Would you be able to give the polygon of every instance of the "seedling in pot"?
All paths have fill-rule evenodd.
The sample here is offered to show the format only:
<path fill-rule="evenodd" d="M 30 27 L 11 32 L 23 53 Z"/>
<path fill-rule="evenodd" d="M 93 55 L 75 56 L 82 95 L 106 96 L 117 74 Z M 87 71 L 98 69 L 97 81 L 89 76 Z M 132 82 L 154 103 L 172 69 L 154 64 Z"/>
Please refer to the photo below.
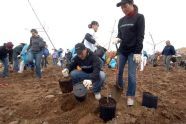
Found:
<path fill-rule="evenodd" d="M 73 90 L 72 81 L 70 77 L 66 78 L 64 78 L 59 80 L 59 83 L 62 93 L 69 93 Z"/>
<path fill-rule="evenodd" d="M 113 119 L 111 118 L 115 118 L 116 104 L 116 102 L 113 98 L 109 97 L 104 97 L 102 98 L 101 98 L 99 102 L 100 114 L 100 118 L 102 118 L 105 122 L 111 120 Z"/>

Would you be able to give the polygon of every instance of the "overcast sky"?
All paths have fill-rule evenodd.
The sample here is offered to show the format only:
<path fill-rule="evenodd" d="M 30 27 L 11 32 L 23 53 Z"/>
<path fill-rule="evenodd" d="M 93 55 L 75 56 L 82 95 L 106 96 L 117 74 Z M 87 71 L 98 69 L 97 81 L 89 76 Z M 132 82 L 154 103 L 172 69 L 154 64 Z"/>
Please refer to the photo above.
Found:
<path fill-rule="evenodd" d="M 97 33 L 98 43 L 108 48 L 108 44 L 111 36 L 112 29 L 116 20 L 115 28 L 112 37 L 114 37 L 117 35 L 117 31 L 118 19 L 125 15 L 121 12 L 121 8 L 117 8 L 116 5 L 120 0 L 30 0 L 40 19 L 46 29 L 54 44 L 56 48 L 62 47 L 63 49 L 72 48 L 77 42 L 81 42 L 84 36 L 88 29 L 88 24 L 93 20 L 98 21 L 100 25 L 99 30 Z M 146 33 L 144 41 L 144 49 L 148 51 L 152 51 L 152 45 L 148 44 L 152 42 L 149 35 L 149 31 L 152 34 L 153 38 L 156 43 L 167 40 L 170 40 L 175 47 L 175 48 L 186 47 L 186 18 L 184 12 L 186 12 L 186 0 L 135 0 L 135 2 L 139 8 L 140 13 L 144 14 L 146 23 Z M 45 34 L 42 30 L 29 5 L 27 0 L 0 0 L 0 14 L 1 18 L 0 23 L 0 46 L 3 42 L 12 41 L 16 46 L 21 42 L 25 42 L 29 43 L 30 33 L 30 28 L 38 28 L 40 36 L 42 36 L 48 44 L 50 49 L 53 49 Z M 157 46 L 158 51 L 163 49 L 161 48 L 166 44 L 162 43 Z M 111 44 L 111 49 L 115 51 L 115 46 Z"/>

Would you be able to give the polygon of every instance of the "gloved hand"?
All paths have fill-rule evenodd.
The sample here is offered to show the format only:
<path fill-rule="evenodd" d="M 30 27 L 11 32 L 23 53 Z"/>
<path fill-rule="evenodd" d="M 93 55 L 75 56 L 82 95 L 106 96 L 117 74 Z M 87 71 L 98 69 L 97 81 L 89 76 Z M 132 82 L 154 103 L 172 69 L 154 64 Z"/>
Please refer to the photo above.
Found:
<path fill-rule="evenodd" d="M 172 57 L 176 57 L 176 55 L 172 55 Z"/>
<path fill-rule="evenodd" d="M 66 68 L 62 70 L 62 74 L 64 77 L 68 77 L 69 75 L 69 70 Z"/>
<path fill-rule="evenodd" d="M 22 55 L 18 55 L 17 58 L 20 58 L 21 56 Z"/>
<path fill-rule="evenodd" d="M 141 59 L 141 54 L 134 54 L 133 59 L 138 65 L 142 60 Z"/>
<path fill-rule="evenodd" d="M 121 39 L 119 38 L 114 38 L 113 37 L 112 42 L 114 45 L 120 43 L 121 41 Z"/>
<path fill-rule="evenodd" d="M 95 46 L 99 46 L 100 45 L 96 42 L 95 41 Z"/>
<path fill-rule="evenodd" d="M 46 56 L 42 55 L 42 59 L 43 58 Z"/>
<path fill-rule="evenodd" d="M 83 84 L 87 89 L 90 89 L 92 86 L 92 81 L 90 80 L 85 80 L 84 79 Z"/>

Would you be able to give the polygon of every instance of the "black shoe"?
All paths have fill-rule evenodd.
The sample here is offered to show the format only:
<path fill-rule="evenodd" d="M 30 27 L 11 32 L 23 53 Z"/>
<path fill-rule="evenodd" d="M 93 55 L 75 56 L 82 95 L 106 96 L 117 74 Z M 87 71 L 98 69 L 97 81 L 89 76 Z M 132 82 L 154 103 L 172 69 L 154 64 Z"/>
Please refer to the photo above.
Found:
<path fill-rule="evenodd" d="M 114 85 L 117 89 L 123 91 L 123 87 L 121 87 L 117 82 L 116 85 Z"/>

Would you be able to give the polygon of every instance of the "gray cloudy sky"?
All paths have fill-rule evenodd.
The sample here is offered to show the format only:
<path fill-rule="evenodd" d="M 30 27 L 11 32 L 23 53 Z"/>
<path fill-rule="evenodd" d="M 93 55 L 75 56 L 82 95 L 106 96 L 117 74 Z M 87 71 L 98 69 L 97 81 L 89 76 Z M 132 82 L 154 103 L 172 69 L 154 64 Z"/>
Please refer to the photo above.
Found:
<path fill-rule="evenodd" d="M 97 34 L 99 44 L 108 47 L 109 40 L 111 35 L 112 28 L 116 19 L 115 32 L 112 37 L 115 37 L 117 33 L 117 24 L 120 17 L 124 16 L 120 8 L 116 8 L 116 3 L 121 0 L 54 0 L 30 0 L 33 6 L 38 14 L 41 21 L 45 27 L 49 34 L 52 40 L 57 48 L 62 47 L 63 49 L 72 48 L 77 42 L 81 42 L 85 34 L 88 29 L 88 24 L 93 20 L 97 20 L 100 24 L 99 30 Z M 144 46 L 145 50 L 152 51 L 152 46 L 148 43 L 152 41 L 149 36 L 150 31 L 155 41 L 156 42 L 164 41 L 169 39 L 176 48 L 186 47 L 186 20 L 184 12 L 186 12 L 185 6 L 186 2 L 185 0 L 177 0 L 175 3 L 175 0 L 134 0 L 137 5 L 138 5 L 140 13 L 144 14 L 146 22 L 146 33 L 144 41 Z M 28 4 L 28 0 L 0 0 L 0 14 L 1 18 L 0 29 L 0 45 L 7 41 L 12 41 L 16 45 L 21 42 L 25 42 L 29 43 L 30 33 L 30 28 L 41 28 L 32 11 Z M 52 48 L 46 36 L 43 32 L 40 32 L 40 35 L 48 42 L 50 50 Z M 163 42 L 157 46 L 157 49 L 161 50 L 165 44 Z M 110 46 L 113 51 L 115 49 L 113 45 Z M 41 29 L 38 30 L 43 31 Z"/>

